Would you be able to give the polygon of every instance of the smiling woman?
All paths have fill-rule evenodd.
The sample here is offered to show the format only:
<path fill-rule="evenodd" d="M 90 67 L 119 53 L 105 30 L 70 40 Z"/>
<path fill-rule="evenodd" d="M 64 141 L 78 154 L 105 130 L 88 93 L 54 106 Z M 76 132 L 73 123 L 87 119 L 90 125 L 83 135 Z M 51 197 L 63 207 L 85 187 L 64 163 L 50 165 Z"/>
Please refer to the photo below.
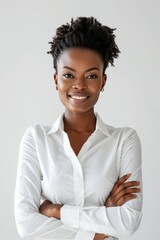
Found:
<path fill-rule="evenodd" d="M 100 56 L 94 51 L 89 49 L 83 48 L 73 47 L 63 51 L 58 59 L 57 64 L 57 73 L 54 74 L 54 78 L 57 89 L 59 91 L 59 95 L 62 102 L 66 108 L 66 114 L 72 114 L 76 112 L 83 112 L 88 114 L 88 110 L 93 111 L 93 108 L 98 99 L 100 91 L 102 90 L 105 84 L 106 80 L 106 76 L 103 72 L 104 65 L 102 60 Z"/>
<path fill-rule="evenodd" d="M 54 77 L 55 85 L 61 101 L 65 108 L 64 112 L 53 125 L 38 125 L 28 128 L 22 139 L 20 148 L 15 200 L 15 213 L 17 226 L 19 233 L 23 238 L 41 240 L 51 239 L 60 240 L 68 239 L 73 240 L 85 240 L 116 239 L 120 237 L 132 235 L 138 228 L 142 215 L 142 184 L 141 161 L 141 148 L 139 138 L 135 130 L 131 128 L 116 128 L 105 124 L 98 114 L 94 112 L 94 107 L 105 86 L 107 78 L 105 71 L 109 64 L 113 65 L 114 60 L 120 52 L 115 42 L 114 29 L 104 26 L 94 18 L 80 17 L 58 28 L 51 44 L 51 50 L 55 71 Z"/>

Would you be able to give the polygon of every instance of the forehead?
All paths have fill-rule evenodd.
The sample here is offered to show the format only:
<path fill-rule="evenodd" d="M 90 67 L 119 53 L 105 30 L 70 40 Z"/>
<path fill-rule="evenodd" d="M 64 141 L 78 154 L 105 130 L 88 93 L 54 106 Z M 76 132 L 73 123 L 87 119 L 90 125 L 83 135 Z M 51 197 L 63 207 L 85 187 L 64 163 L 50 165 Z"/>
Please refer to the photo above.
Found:
<path fill-rule="evenodd" d="M 57 67 L 60 68 L 64 66 L 69 66 L 75 68 L 79 67 L 78 68 L 82 67 L 86 68 L 97 67 L 101 69 L 102 68 L 103 70 L 103 62 L 101 56 L 95 51 L 87 48 L 73 47 L 74 48 L 69 48 L 64 50 L 60 55 L 58 58 L 57 63 Z"/>

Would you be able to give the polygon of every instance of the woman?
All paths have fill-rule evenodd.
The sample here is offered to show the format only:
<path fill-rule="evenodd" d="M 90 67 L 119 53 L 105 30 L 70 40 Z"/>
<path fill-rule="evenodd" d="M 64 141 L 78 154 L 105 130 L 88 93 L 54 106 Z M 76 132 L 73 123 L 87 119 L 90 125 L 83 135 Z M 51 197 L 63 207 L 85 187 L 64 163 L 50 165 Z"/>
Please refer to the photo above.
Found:
<path fill-rule="evenodd" d="M 55 85 L 61 101 L 65 108 L 64 112 L 53 125 L 49 126 L 38 125 L 28 128 L 22 139 L 19 154 L 19 160 L 16 189 L 15 206 L 16 221 L 19 233 L 23 239 L 54 239 L 59 240 L 68 239 L 93 240 L 104 239 L 116 239 L 120 237 L 132 235 L 138 228 L 142 215 L 141 211 L 142 207 L 141 153 L 140 142 L 135 130 L 128 128 L 116 128 L 106 125 L 94 110 L 94 106 L 98 100 L 100 92 L 104 90 L 107 79 L 105 71 L 109 64 L 113 65 L 114 61 L 120 52 L 115 42 L 114 29 L 104 26 L 92 17 L 80 17 L 58 28 L 51 44 L 51 53 L 53 57 L 55 72 L 54 77 Z"/>

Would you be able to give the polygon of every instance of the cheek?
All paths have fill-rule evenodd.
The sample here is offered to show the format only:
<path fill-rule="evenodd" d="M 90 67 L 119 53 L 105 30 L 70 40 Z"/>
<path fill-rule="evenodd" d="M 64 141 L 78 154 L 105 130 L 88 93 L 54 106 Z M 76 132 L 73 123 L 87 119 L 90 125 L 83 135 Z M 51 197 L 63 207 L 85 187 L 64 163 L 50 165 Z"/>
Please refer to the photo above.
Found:
<path fill-rule="evenodd" d="M 58 83 L 58 90 L 61 92 L 66 92 L 71 86 L 69 85 L 72 85 L 68 82 L 67 82 L 60 80 Z"/>
<path fill-rule="evenodd" d="M 91 91 L 96 94 L 96 93 L 99 94 L 101 90 L 102 84 L 98 83 L 94 83 L 96 84 L 93 84 L 90 88 Z"/>

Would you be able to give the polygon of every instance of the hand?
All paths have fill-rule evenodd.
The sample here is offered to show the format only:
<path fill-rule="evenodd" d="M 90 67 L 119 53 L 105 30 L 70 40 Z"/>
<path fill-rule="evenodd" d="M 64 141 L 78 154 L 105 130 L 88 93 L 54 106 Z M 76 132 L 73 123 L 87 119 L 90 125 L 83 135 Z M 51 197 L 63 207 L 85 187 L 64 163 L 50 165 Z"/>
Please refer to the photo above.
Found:
<path fill-rule="evenodd" d="M 60 210 L 63 205 L 57 204 L 51 204 L 53 203 L 48 200 L 46 200 L 40 205 L 39 212 L 42 214 L 49 217 L 53 217 L 59 219 L 60 219 Z"/>
<path fill-rule="evenodd" d="M 136 193 L 140 192 L 140 188 L 138 187 L 136 187 L 140 185 L 140 182 L 136 181 L 130 181 L 126 182 L 126 181 L 131 175 L 132 174 L 129 174 L 125 175 L 118 180 L 114 186 L 110 194 L 105 203 L 105 206 L 108 207 L 121 206 L 128 201 L 137 197 Z"/>

